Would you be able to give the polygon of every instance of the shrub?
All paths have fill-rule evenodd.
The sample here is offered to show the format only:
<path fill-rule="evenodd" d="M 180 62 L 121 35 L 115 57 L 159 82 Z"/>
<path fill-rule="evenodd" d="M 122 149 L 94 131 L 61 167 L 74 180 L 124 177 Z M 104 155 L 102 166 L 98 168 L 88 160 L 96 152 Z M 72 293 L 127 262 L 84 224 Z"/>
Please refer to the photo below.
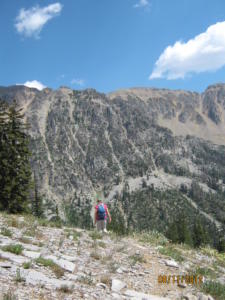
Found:
<path fill-rule="evenodd" d="M 25 279 L 21 276 L 20 271 L 19 267 L 18 269 L 17 267 L 15 281 L 18 282 L 25 282 Z"/>
<path fill-rule="evenodd" d="M 23 263 L 23 268 L 25 269 L 29 269 L 31 267 L 32 263 L 30 262 L 27 262 Z"/>
<path fill-rule="evenodd" d="M 64 274 L 64 270 L 50 259 L 46 259 L 40 256 L 40 257 L 36 259 L 36 263 L 42 265 L 46 267 L 51 267 L 49 268 L 53 271 L 57 278 L 59 278 L 63 276 Z"/>
<path fill-rule="evenodd" d="M 214 297 L 217 299 L 215 300 L 224 300 L 225 290 L 225 285 L 222 284 L 218 282 L 213 281 L 209 281 L 203 284 L 202 284 L 201 288 L 204 293 L 208 293 Z"/>
<path fill-rule="evenodd" d="M 201 275 L 206 277 L 210 277 L 211 278 L 216 279 L 217 275 L 216 275 L 215 271 L 214 271 L 211 269 L 203 267 L 199 267 L 195 269 L 195 275 Z"/>
<path fill-rule="evenodd" d="M 17 255 L 21 254 L 24 248 L 23 247 L 21 244 L 12 244 L 2 247 L 2 250 L 5 251 L 13 253 Z"/>
<path fill-rule="evenodd" d="M 99 241 L 97 245 L 102 248 L 106 248 L 106 244 L 102 241 Z"/>
<path fill-rule="evenodd" d="M 65 284 L 61 286 L 58 290 L 64 293 L 72 293 L 73 292 L 73 288 L 70 287 Z"/>
<path fill-rule="evenodd" d="M 78 278 L 78 280 L 81 284 L 82 283 L 89 285 L 93 285 L 94 283 L 91 273 L 91 272 L 87 275 L 85 275 Z"/>
<path fill-rule="evenodd" d="M 90 257 L 95 258 L 93 259 L 100 260 L 101 259 L 101 255 L 99 254 L 95 251 L 94 251 L 90 253 Z"/>
<path fill-rule="evenodd" d="M 185 261 L 184 260 L 184 259 L 180 252 L 181 251 L 179 251 L 176 249 L 172 247 L 167 247 L 159 249 L 159 252 L 164 255 L 168 256 L 179 262 Z"/>
<path fill-rule="evenodd" d="M 12 237 L 12 234 L 10 230 L 4 227 L 2 228 L 1 229 L 1 234 L 8 237 Z"/>
<path fill-rule="evenodd" d="M 168 239 L 162 234 L 157 231 L 151 231 L 147 232 L 143 232 L 139 234 L 134 234 L 134 236 L 136 236 L 140 242 L 147 243 L 153 245 L 160 245 L 164 246 L 164 245 L 168 244 Z"/>
<path fill-rule="evenodd" d="M 143 255 L 137 254 L 133 254 L 135 255 L 129 256 L 130 261 L 131 259 L 131 264 L 134 265 L 138 262 L 139 263 L 146 263 L 146 261 Z"/>
<path fill-rule="evenodd" d="M 110 276 L 106 274 L 102 275 L 100 278 L 100 282 L 105 284 L 109 286 L 111 285 L 111 281 L 112 281 Z"/>
<path fill-rule="evenodd" d="M 36 227 L 30 227 L 26 229 L 24 233 L 24 235 L 34 237 L 36 233 Z"/>
<path fill-rule="evenodd" d="M 93 231 L 89 233 L 89 236 L 94 240 L 98 239 L 102 239 L 102 237 L 101 233 L 100 233 L 96 231 Z"/>

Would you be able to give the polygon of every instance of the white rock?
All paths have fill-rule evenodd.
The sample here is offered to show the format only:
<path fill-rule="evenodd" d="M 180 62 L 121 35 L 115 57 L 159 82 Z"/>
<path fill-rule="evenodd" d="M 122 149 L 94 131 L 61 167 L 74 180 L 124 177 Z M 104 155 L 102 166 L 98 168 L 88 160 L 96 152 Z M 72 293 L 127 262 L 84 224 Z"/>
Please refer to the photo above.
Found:
<path fill-rule="evenodd" d="M 198 297 L 194 295 L 190 294 L 188 294 L 184 296 L 184 299 L 187 300 L 198 300 Z"/>
<path fill-rule="evenodd" d="M 176 264 L 178 263 L 173 260 L 166 260 L 165 263 L 167 266 L 172 267 L 179 268 L 178 264 Z"/>
<path fill-rule="evenodd" d="M 182 288 L 186 288 L 187 286 L 188 285 L 184 282 L 179 282 L 178 286 Z"/>
<path fill-rule="evenodd" d="M 107 285 L 103 283 L 97 283 L 96 285 L 97 287 L 101 287 L 105 289 L 107 288 Z"/>
<path fill-rule="evenodd" d="M 78 277 L 78 276 L 74 274 L 70 274 L 70 273 L 65 276 L 70 280 L 76 281 Z"/>
<path fill-rule="evenodd" d="M 40 253 L 32 251 L 24 250 L 23 250 L 22 254 L 27 257 L 31 258 L 32 259 L 37 259 L 40 255 Z"/>
<path fill-rule="evenodd" d="M 35 245 L 22 243 L 21 244 L 24 248 L 25 249 L 31 251 L 39 251 L 39 252 L 43 249 Z"/>
<path fill-rule="evenodd" d="M 30 261 L 29 260 L 29 259 L 26 258 L 22 256 L 13 254 L 14 253 L 5 252 L 1 250 L 0 251 L 0 255 L 1 257 L 9 260 L 18 264 L 22 264 Z"/>
<path fill-rule="evenodd" d="M 120 295 L 116 293 L 112 293 L 111 296 L 115 299 L 121 300 L 119 299 L 121 299 L 121 295 Z"/>
<path fill-rule="evenodd" d="M 123 272 L 124 271 L 120 268 L 119 267 L 116 271 L 117 273 L 122 274 Z"/>
<path fill-rule="evenodd" d="M 36 285 L 42 285 L 47 286 L 45 285 L 50 285 L 54 288 L 60 289 L 58 288 L 60 288 L 64 285 L 68 286 L 68 288 L 73 288 L 73 283 L 70 281 L 56 279 L 47 277 L 47 276 L 42 273 L 35 270 L 27 270 L 21 269 L 20 271 L 21 277 L 25 278 L 27 284 Z"/>
<path fill-rule="evenodd" d="M 0 267 L 5 268 L 11 268 L 12 265 L 10 265 L 12 264 L 6 261 L 2 261 L 2 263 L 0 260 Z"/>
<path fill-rule="evenodd" d="M 209 295 L 207 295 L 201 294 L 198 299 L 199 300 L 213 300 L 213 298 Z"/>
<path fill-rule="evenodd" d="M 77 261 L 77 258 L 76 257 L 63 254 L 59 257 L 61 258 L 68 261 L 73 262 Z"/>
<path fill-rule="evenodd" d="M 52 255 L 47 255 L 49 256 L 45 256 L 44 258 L 53 260 L 53 262 L 57 264 L 62 268 L 72 273 L 73 273 L 73 272 L 75 268 L 75 264 L 71 262 L 60 258 L 59 260 L 56 256 Z"/>
<path fill-rule="evenodd" d="M 132 299 L 137 300 L 171 300 L 168 298 L 152 295 L 146 294 L 145 293 L 137 292 L 133 290 L 127 290 L 122 294 L 129 297 Z"/>
<path fill-rule="evenodd" d="M 123 282 L 117 279 L 112 279 L 112 283 L 111 290 L 115 292 L 118 292 L 125 287 L 126 287 L 126 284 Z"/>
<path fill-rule="evenodd" d="M 6 246 L 12 243 L 13 243 L 15 242 L 11 239 L 6 237 L 0 237 L 0 241 L 1 247 Z"/>

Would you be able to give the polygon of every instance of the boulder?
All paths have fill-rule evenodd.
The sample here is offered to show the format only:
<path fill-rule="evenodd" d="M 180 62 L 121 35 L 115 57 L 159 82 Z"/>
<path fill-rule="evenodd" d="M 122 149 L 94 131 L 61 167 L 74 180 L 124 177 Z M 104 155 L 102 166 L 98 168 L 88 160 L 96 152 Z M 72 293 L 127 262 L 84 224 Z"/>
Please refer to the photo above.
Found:
<path fill-rule="evenodd" d="M 132 290 L 127 290 L 122 294 L 129 297 L 132 299 L 137 300 L 171 300 L 171 299 L 164 297 L 157 296 L 143 293 Z"/>
<path fill-rule="evenodd" d="M 126 287 L 126 283 L 125 283 L 120 280 L 116 279 L 112 279 L 112 281 L 111 290 L 115 292 L 118 292 L 122 289 Z"/>

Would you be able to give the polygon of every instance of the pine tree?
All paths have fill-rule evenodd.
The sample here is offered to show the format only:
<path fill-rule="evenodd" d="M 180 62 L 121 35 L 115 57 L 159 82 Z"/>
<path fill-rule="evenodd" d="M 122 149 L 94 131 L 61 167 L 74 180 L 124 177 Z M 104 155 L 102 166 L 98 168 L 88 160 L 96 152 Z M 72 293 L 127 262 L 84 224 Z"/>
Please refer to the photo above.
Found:
<path fill-rule="evenodd" d="M 170 224 L 167 231 L 166 235 L 168 239 L 175 243 L 179 242 L 178 232 L 177 228 L 177 224 L 178 223 L 174 222 Z"/>
<path fill-rule="evenodd" d="M 0 210 L 2 210 L 6 209 L 7 205 L 7 199 L 4 198 L 6 197 L 2 197 L 3 191 L 5 187 L 5 178 L 7 175 L 7 163 L 8 165 L 7 158 L 8 153 L 6 141 L 7 137 L 6 135 L 7 119 L 7 111 L 8 107 L 7 107 L 6 103 L 0 100 Z"/>
<path fill-rule="evenodd" d="M 180 213 L 176 219 L 171 223 L 166 234 L 169 239 L 173 242 L 181 243 L 185 243 L 191 245 L 192 245 L 192 238 L 190 232 L 190 231 L 187 225 L 187 221 L 185 215 L 182 213 Z"/>
<path fill-rule="evenodd" d="M 194 224 L 193 231 L 193 241 L 194 247 L 199 247 L 203 244 L 205 244 L 207 239 L 206 240 L 206 235 L 203 227 L 199 219 L 197 219 Z"/>
<path fill-rule="evenodd" d="M 44 211 L 43 210 L 43 203 L 42 198 L 39 193 L 38 188 L 37 178 L 35 174 L 34 175 L 34 197 L 32 203 L 32 214 L 33 214 L 38 217 L 39 217 L 39 218 L 43 216 Z"/>
<path fill-rule="evenodd" d="M 1 111 L 0 132 L 0 141 L 1 145 L 0 152 L 0 177 L 1 181 L 0 198 L 1 200 L 0 209 L 6 210 L 12 213 L 26 211 L 28 207 L 29 190 L 31 181 L 31 176 L 29 142 L 28 134 L 26 133 L 27 127 L 23 122 L 22 108 L 18 109 L 15 101 L 11 106 L 6 109 L 4 107 Z"/>

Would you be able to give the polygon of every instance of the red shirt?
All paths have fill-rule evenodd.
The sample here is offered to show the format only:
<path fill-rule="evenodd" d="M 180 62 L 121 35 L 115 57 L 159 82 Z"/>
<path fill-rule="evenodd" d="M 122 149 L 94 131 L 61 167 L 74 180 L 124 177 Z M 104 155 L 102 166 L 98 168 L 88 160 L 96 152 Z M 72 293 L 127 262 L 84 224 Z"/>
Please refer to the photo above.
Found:
<path fill-rule="evenodd" d="M 98 206 L 103 204 L 102 202 L 100 203 L 99 204 L 95 206 L 96 212 L 96 220 L 98 220 L 98 215 L 97 210 L 98 212 Z M 107 205 L 105 204 L 104 203 L 104 208 L 106 213 L 105 214 L 105 220 L 106 220 L 108 216 L 107 209 Z"/>

